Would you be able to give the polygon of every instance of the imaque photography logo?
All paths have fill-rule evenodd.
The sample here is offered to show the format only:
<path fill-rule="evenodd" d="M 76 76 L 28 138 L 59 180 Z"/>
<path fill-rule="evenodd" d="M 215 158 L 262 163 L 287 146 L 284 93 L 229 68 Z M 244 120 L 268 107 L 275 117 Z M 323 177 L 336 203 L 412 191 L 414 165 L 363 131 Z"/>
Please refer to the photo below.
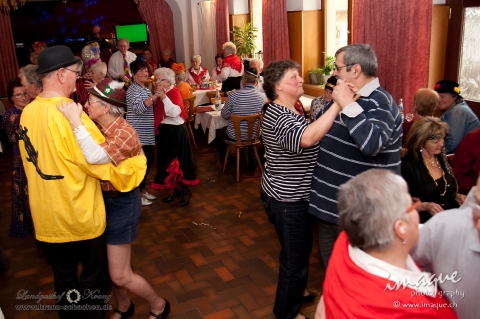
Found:
<path fill-rule="evenodd" d="M 438 284 L 442 284 L 448 281 L 452 282 L 454 284 L 460 281 L 462 278 L 458 277 L 457 271 L 455 271 L 450 275 L 441 273 L 437 275 L 433 274 L 429 277 L 424 274 L 420 275 L 417 281 L 411 281 L 407 279 L 401 280 L 396 281 L 393 285 L 388 282 L 383 291 L 390 291 L 408 288 L 414 289 L 415 290 L 411 297 L 418 295 L 422 295 L 435 296 L 439 293 L 440 296 L 445 295 L 452 295 L 454 294 L 459 295 L 463 298 L 463 291 L 458 291 L 438 292 Z M 434 289 L 430 291 L 422 291 L 420 288 L 424 287 L 433 287 Z"/>

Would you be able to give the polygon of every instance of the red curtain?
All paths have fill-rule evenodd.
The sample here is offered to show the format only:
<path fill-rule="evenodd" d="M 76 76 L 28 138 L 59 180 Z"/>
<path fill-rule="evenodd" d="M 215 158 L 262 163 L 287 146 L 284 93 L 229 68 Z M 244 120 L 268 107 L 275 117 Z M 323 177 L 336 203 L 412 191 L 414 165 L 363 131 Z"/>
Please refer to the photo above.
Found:
<path fill-rule="evenodd" d="M 268 0 L 263 0 L 262 7 L 262 19 L 263 37 L 264 41 L 263 46 L 263 57 L 265 68 L 270 62 L 285 59 L 290 59 L 289 39 L 287 15 L 286 0 L 278 0 L 274 1 Z"/>
<path fill-rule="evenodd" d="M 7 84 L 8 80 L 16 76 L 17 76 L 19 68 L 18 67 L 18 60 L 17 62 L 15 43 L 12 31 L 11 22 L 9 13 L 1 12 L 0 13 L 0 28 L 2 36 L 2 40 L 0 42 L 0 70 L 2 70 L 0 73 L 0 96 L 7 96 Z"/>
<path fill-rule="evenodd" d="M 223 52 L 222 46 L 225 42 L 229 41 L 230 37 L 229 23 L 228 18 L 229 20 L 229 11 L 228 0 L 216 0 L 215 7 L 216 34 L 216 43 L 217 53 Z"/>
<path fill-rule="evenodd" d="M 173 14 L 171 8 L 165 0 L 141 0 L 138 9 L 142 18 L 149 26 L 150 48 L 152 52 L 152 56 L 158 61 L 161 57 L 162 50 L 166 49 L 170 49 L 172 59 L 176 60 L 175 43 L 174 29 Z"/>
<path fill-rule="evenodd" d="M 378 69 L 377 74 L 381 84 L 397 101 L 403 97 L 405 112 L 413 113 L 413 98 L 416 90 L 428 86 L 431 29 L 433 5 L 431 0 L 417 0 L 413 1 L 395 0 L 382 1 L 374 0 L 355 0 L 354 6 L 353 43 L 366 43 L 371 45 L 375 51 L 378 59 Z"/>

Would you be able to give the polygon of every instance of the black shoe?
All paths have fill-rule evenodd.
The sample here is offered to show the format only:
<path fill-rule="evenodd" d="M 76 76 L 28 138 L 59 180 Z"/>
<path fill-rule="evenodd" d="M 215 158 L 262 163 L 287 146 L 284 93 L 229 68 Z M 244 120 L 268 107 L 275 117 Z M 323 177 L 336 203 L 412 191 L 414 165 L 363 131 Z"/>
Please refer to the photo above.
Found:
<path fill-rule="evenodd" d="M 160 319 L 165 319 L 168 315 L 170 312 L 170 305 L 168 301 L 168 300 L 165 299 L 165 306 L 163 312 L 159 314 L 151 312 L 150 311 L 150 316 L 154 316 L 152 317 Z"/>
<path fill-rule="evenodd" d="M 181 193 L 181 191 L 177 188 L 175 188 L 172 194 L 169 196 L 162 199 L 162 202 L 170 202 L 174 200 L 175 198 L 180 197 Z"/>
<path fill-rule="evenodd" d="M 185 206 L 188 205 L 191 197 L 191 192 L 186 185 L 182 184 L 180 184 L 181 186 L 181 200 L 179 205 L 181 206 Z"/>
<path fill-rule="evenodd" d="M 306 295 L 302 296 L 302 303 L 308 303 L 313 301 L 317 298 L 318 294 L 314 292 L 309 292 L 309 294 L 305 296 Z"/>
<path fill-rule="evenodd" d="M 115 309 L 115 313 L 117 313 L 121 315 L 120 319 L 125 319 L 130 317 L 134 315 L 135 311 L 135 307 L 132 301 L 130 305 L 130 306 L 127 311 L 123 312 L 117 309 Z"/>

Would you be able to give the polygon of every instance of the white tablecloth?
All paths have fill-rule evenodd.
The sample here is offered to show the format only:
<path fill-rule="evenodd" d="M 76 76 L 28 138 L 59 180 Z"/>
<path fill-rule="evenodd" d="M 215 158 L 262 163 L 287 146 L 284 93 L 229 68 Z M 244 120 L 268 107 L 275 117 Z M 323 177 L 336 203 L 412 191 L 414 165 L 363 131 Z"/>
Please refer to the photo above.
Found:
<path fill-rule="evenodd" d="M 215 139 L 216 135 L 216 129 L 219 129 L 228 125 L 228 120 L 226 120 L 220 115 L 221 111 L 210 111 L 212 112 L 196 113 L 195 118 L 194 127 L 197 128 L 201 124 L 202 128 L 205 134 L 207 128 L 209 128 L 208 139 L 208 143 L 211 143 Z"/>
<path fill-rule="evenodd" d="M 202 90 L 198 89 L 194 92 L 193 93 L 196 97 L 194 104 L 195 106 L 203 104 L 210 103 L 210 98 L 206 96 L 206 93 L 209 92 L 216 92 L 216 90 L 215 89 L 211 90 Z"/>

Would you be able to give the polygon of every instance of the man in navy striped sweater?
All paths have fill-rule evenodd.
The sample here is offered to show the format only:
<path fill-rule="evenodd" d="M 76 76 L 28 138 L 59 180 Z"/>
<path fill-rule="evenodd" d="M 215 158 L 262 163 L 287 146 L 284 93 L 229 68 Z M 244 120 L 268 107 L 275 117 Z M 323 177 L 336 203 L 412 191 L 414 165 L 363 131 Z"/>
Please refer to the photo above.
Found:
<path fill-rule="evenodd" d="M 366 44 L 354 44 L 339 49 L 335 55 L 336 59 L 334 75 L 339 78 L 333 92 L 333 99 L 342 109 L 328 133 L 320 142 L 320 148 L 313 176 L 310 200 L 309 213 L 319 218 L 319 247 L 321 260 L 326 268 L 334 243 L 340 231 L 338 224 L 337 195 L 338 187 L 360 173 L 372 168 L 385 168 L 400 174 L 401 161 L 402 121 L 397 105 L 390 94 L 381 87 L 376 72 L 378 66 L 376 55 L 372 48 Z M 317 117 L 321 116 L 332 104 L 331 101 Z"/>

